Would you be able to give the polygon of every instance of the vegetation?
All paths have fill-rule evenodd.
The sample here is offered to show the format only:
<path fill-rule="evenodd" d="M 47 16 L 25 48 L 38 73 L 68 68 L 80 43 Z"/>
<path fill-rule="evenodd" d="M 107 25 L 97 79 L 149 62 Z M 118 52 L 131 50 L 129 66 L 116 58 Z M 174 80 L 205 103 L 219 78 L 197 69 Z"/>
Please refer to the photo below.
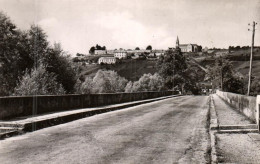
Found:
<path fill-rule="evenodd" d="M 103 47 L 97 44 L 96 44 L 95 48 L 93 45 L 90 49 L 89 52 L 90 54 L 94 54 L 95 52 L 95 50 L 106 50 L 106 46 L 103 46 Z"/>
<path fill-rule="evenodd" d="M 109 93 L 124 92 L 125 88 L 126 85 L 128 81 L 124 78 L 118 75 L 115 71 L 111 71 L 99 70 L 94 77 L 95 78 L 87 77 L 85 80 L 80 86 L 79 84 L 79 88 L 76 88 L 77 92 L 80 93 L 86 94 L 91 93 Z"/>
<path fill-rule="evenodd" d="M 152 50 L 152 46 L 150 45 L 148 45 L 146 49 L 147 50 Z"/>
<path fill-rule="evenodd" d="M 19 83 L 15 90 L 14 94 L 17 95 L 54 95 L 65 94 L 65 91 L 62 85 L 58 83 L 56 79 L 57 76 L 53 73 L 48 72 L 46 68 L 48 68 L 42 64 L 40 64 L 36 69 L 32 69 L 31 72 L 27 71 L 26 72 L 23 77 L 19 80 Z"/>
<path fill-rule="evenodd" d="M 215 82 L 215 84 L 213 85 L 220 86 L 221 86 L 221 81 L 223 84 L 222 83 L 223 89 L 223 91 L 231 92 L 235 93 L 239 93 L 243 94 L 244 93 L 243 82 L 239 77 L 235 75 L 235 71 L 233 69 L 232 64 L 228 61 L 222 59 L 222 58 L 218 58 L 220 59 L 217 59 L 214 66 L 212 67 L 208 67 L 208 72 L 207 74 L 208 78 Z"/>
<path fill-rule="evenodd" d="M 196 70 L 197 70 L 191 62 L 187 62 L 186 58 L 182 54 L 181 50 L 178 47 L 175 51 L 171 50 L 168 50 L 165 55 L 160 57 L 157 64 L 159 70 L 159 74 L 165 79 L 165 87 L 168 89 L 174 89 L 181 90 L 187 92 L 191 92 L 194 94 L 198 94 L 199 92 L 199 87 L 198 83 L 201 79 L 200 75 L 198 74 Z"/>
<path fill-rule="evenodd" d="M 16 28 L 16 27 L 7 16 L 2 13 L 0 13 L 0 71 L 0 95 L 3 96 L 11 95 L 14 93 L 20 94 L 29 93 L 41 93 L 45 94 L 50 92 L 41 92 L 39 87 L 39 92 L 34 89 L 38 87 L 32 87 L 33 91 L 32 92 L 26 91 L 21 91 L 23 84 L 27 83 L 20 79 L 27 79 L 31 76 L 35 74 L 41 65 L 45 65 L 43 70 L 45 70 L 50 74 L 49 78 L 54 78 L 52 83 L 50 79 L 45 81 L 54 84 L 57 79 L 57 83 L 62 85 L 62 87 L 66 93 L 73 93 L 73 87 L 76 82 L 75 77 L 76 76 L 69 59 L 68 60 L 68 55 L 63 52 L 60 45 L 58 43 L 51 47 L 47 40 L 47 36 L 40 27 L 33 25 L 31 27 L 28 31 L 22 31 Z M 58 86 L 57 90 L 60 89 L 59 85 L 53 85 Z M 18 88 L 19 92 L 14 90 Z M 35 73 L 31 75 L 30 73 Z"/>
<path fill-rule="evenodd" d="M 164 83 L 164 79 L 157 73 L 156 73 L 153 75 L 149 73 L 150 74 L 144 74 L 138 81 L 132 82 L 128 82 L 125 88 L 125 92 L 133 92 L 150 91 L 160 91 L 165 90 Z"/>

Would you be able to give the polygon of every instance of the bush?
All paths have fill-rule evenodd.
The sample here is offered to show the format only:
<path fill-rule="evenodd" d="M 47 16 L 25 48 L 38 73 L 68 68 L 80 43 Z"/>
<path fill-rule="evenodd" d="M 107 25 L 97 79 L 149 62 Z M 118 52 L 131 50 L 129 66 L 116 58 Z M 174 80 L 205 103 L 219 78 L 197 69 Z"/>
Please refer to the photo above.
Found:
<path fill-rule="evenodd" d="M 153 75 L 149 73 L 150 74 L 144 74 L 139 80 L 134 82 L 135 83 L 129 82 L 128 83 L 125 88 L 125 92 L 133 92 L 150 91 L 160 91 L 164 89 L 165 89 L 164 84 L 165 81 L 163 79 L 160 75 L 156 73 Z"/>
<path fill-rule="evenodd" d="M 60 84 L 56 81 L 56 77 L 54 73 L 50 73 L 47 71 L 46 70 L 46 66 L 45 66 L 41 64 L 37 69 L 34 69 L 30 71 L 32 72 L 26 71 L 25 75 L 21 78 L 18 85 L 15 89 L 15 91 L 14 95 L 56 95 L 65 94 L 65 91 L 61 84 Z"/>
<path fill-rule="evenodd" d="M 89 77 L 87 77 L 83 83 L 78 87 L 80 89 L 75 89 L 79 91 L 77 92 L 83 94 L 94 93 L 109 93 L 124 92 L 126 86 L 128 81 L 124 78 L 120 76 L 115 72 L 113 71 L 109 71 L 99 70 L 96 74 L 93 79 Z"/>

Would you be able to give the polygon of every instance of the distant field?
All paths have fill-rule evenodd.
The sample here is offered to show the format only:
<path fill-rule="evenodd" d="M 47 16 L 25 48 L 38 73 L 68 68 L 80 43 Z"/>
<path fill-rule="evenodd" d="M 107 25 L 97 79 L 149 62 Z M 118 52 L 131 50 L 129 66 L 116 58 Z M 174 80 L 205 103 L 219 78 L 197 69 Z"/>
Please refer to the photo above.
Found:
<path fill-rule="evenodd" d="M 228 54 L 223 56 L 224 60 L 229 60 L 232 64 L 234 69 L 242 74 L 242 75 L 247 76 L 248 76 L 249 68 L 250 50 L 237 50 L 239 51 L 234 51 Z M 253 65 L 252 70 L 253 76 L 258 77 L 256 78 L 260 79 L 260 51 L 259 49 L 255 49 L 254 52 Z M 205 67 L 209 67 L 214 65 L 216 57 L 202 56 L 198 57 L 194 57 L 195 60 L 203 66 Z"/>
<path fill-rule="evenodd" d="M 249 61 L 234 61 L 230 62 L 232 63 L 234 69 L 239 72 L 245 76 L 248 76 L 249 68 Z M 252 69 L 252 73 L 254 77 L 255 75 L 259 80 L 260 76 L 260 60 L 256 60 L 258 61 L 253 61 Z"/>

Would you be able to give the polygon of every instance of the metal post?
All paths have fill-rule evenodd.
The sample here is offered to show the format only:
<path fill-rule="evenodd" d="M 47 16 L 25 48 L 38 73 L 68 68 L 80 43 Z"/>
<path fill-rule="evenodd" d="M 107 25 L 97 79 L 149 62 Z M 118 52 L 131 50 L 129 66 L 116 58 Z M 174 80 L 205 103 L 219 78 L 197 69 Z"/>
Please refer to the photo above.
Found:
<path fill-rule="evenodd" d="M 251 50 L 250 61 L 249 76 L 248 86 L 248 90 L 247 94 L 249 97 L 250 93 L 251 83 L 252 70 L 252 66 L 253 54 L 254 42 L 255 28 L 255 24 L 257 23 L 253 22 L 253 23 L 252 27 L 253 25 L 252 33 L 252 41 Z"/>

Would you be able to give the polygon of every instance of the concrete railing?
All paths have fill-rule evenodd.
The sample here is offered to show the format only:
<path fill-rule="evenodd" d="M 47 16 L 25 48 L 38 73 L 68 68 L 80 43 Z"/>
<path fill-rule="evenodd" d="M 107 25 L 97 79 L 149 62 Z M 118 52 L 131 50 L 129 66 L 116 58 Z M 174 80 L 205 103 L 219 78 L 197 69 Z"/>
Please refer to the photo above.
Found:
<path fill-rule="evenodd" d="M 257 99 L 256 97 L 243 95 L 228 92 L 224 92 L 217 90 L 216 93 L 217 95 L 232 106 L 236 109 L 238 110 L 251 120 L 255 122 L 258 122 L 257 109 L 256 110 Z"/>
<path fill-rule="evenodd" d="M 172 91 L 165 91 L 161 92 L 151 92 L 129 93 L 125 93 L 103 94 L 97 94 L 75 95 L 65 95 L 53 96 L 49 95 L 39 96 L 33 96 L 11 97 L 0 97 L 0 120 L 13 118 L 20 116 L 27 116 L 44 113 L 60 111 L 92 107 L 128 102 L 148 99 L 177 94 L 176 92 Z"/>
<path fill-rule="evenodd" d="M 256 101 L 256 120 L 258 127 L 259 132 L 260 130 L 260 95 L 258 95 Z"/>

